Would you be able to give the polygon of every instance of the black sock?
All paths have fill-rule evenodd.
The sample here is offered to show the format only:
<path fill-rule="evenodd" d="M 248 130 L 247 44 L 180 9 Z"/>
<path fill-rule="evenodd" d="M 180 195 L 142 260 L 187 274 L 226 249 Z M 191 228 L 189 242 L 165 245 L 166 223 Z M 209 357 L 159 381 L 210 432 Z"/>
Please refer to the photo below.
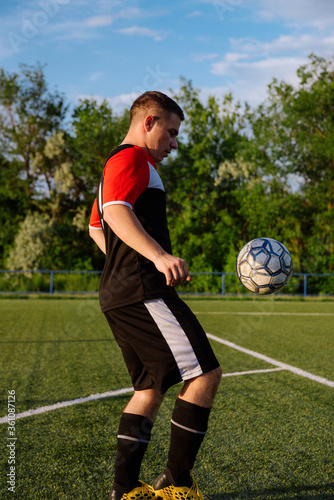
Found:
<path fill-rule="evenodd" d="M 206 408 L 190 403 L 178 398 L 176 401 L 172 416 L 171 425 L 171 437 L 166 474 L 172 478 L 174 486 L 186 486 L 190 487 L 192 483 L 190 472 L 194 465 L 196 457 L 207 430 L 210 408 Z"/>
<path fill-rule="evenodd" d="M 113 487 L 123 491 L 128 492 L 139 485 L 138 479 L 142 460 L 150 440 L 153 423 L 151 420 L 143 416 L 127 413 L 123 413 L 120 420 L 117 445 L 117 451 L 115 463 L 115 477 Z"/>

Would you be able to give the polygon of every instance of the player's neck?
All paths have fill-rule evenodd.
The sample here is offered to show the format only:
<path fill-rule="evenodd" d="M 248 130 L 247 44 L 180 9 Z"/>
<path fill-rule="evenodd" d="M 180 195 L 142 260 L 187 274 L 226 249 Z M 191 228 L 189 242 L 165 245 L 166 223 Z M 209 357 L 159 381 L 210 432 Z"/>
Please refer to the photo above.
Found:
<path fill-rule="evenodd" d="M 122 145 L 124 145 L 129 144 L 134 145 L 143 149 L 147 152 L 149 153 L 149 151 L 146 145 L 144 140 L 140 140 L 137 135 L 135 135 L 128 133 L 125 137 L 121 144 Z"/>

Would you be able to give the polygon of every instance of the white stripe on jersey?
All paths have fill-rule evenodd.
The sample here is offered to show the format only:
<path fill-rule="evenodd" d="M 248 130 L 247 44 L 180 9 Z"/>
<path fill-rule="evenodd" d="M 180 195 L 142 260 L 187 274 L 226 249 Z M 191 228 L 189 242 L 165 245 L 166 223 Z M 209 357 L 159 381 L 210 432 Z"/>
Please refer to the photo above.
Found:
<path fill-rule="evenodd" d="M 149 185 L 148 183 L 148 188 L 151 188 L 160 189 L 164 191 L 164 187 L 161 179 L 158 173 L 154 167 L 153 165 L 152 165 L 148 162 L 150 174 Z"/>
<path fill-rule="evenodd" d="M 181 374 L 182 380 L 187 380 L 201 375 L 203 372 L 195 353 L 186 334 L 170 309 L 162 299 L 156 299 L 144 301 L 145 305 L 167 343 L 174 357 Z"/>
<path fill-rule="evenodd" d="M 148 186 L 146 187 L 151 188 L 160 189 L 164 191 L 164 187 L 161 179 L 158 173 L 154 167 L 154 166 L 147 162 L 149 167 L 150 174 Z M 103 210 L 106 206 L 120 204 L 127 206 L 132 210 L 133 210 L 133 208 L 131 204 L 125 201 L 120 200 L 107 202 L 103 204 L 102 195 L 102 190 L 100 186 L 99 193 L 99 197 L 98 201 L 101 214 L 102 212 L 103 214 Z"/>
<path fill-rule="evenodd" d="M 132 210 L 133 207 L 132 207 L 130 203 L 123 201 L 110 201 L 112 202 L 108 202 L 104 204 L 103 205 L 103 209 L 108 206 L 113 205 L 124 205 L 128 207 Z"/>
<path fill-rule="evenodd" d="M 103 214 L 103 202 L 102 195 L 102 182 L 100 181 L 98 188 L 98 196 L 97 201 L 99 212 L 100 214 Z M 101 222 L 101 226 L 103 230 L 104 228 L 104 224 L 103 215 L 102 215 Z"/>

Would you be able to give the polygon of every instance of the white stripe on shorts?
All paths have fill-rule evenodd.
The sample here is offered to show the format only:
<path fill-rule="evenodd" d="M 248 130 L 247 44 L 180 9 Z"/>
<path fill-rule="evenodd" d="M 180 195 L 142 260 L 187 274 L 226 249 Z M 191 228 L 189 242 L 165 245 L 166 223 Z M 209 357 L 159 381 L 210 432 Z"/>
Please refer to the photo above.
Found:
<path fill-rule="evenodd" d="M 203 372 L 193 349 L 186 334 L 178 321 L 163 299 L 156 299 L 144 301 L 145 305 L 168 345 L 173 355 L 180 372 L 182 380 L 187 380 L 201 375 Z"/>

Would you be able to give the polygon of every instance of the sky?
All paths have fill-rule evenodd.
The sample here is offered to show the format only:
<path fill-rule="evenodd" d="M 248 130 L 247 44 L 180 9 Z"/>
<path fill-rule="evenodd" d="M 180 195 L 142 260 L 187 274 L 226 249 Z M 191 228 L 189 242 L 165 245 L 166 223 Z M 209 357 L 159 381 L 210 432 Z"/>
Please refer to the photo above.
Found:
<path fill-rule="evenodd" d="M 65 94 L 68 101 L 74 105 L 81 99 L 93 97 L 99 102 L 106 98 L 116 112 L 130 106 L 135 97 L 147 90 L 159 90 L 171 95 L 179 90 L 182 77 L 191 81 L 194 87 L 200 90 L 204 102 L 210 94 L 222 99 L 225 94 L 231 92 L 235 100 L 255 106 L 263 102 L 267 94 L 267 85 L 275 78 L 297 85 L 296 69 L 307 62 L 310 52 L 326 58 L 334 56 L 334 0 L 178 0 L 161 1 L 143 0 L 0 0 L 0 67 L 9 72 L 19 71 L 19 63 L 34 65 L 38 62 L 45 66 L 44 71 L 50 91 L 57 89 Z"/>

